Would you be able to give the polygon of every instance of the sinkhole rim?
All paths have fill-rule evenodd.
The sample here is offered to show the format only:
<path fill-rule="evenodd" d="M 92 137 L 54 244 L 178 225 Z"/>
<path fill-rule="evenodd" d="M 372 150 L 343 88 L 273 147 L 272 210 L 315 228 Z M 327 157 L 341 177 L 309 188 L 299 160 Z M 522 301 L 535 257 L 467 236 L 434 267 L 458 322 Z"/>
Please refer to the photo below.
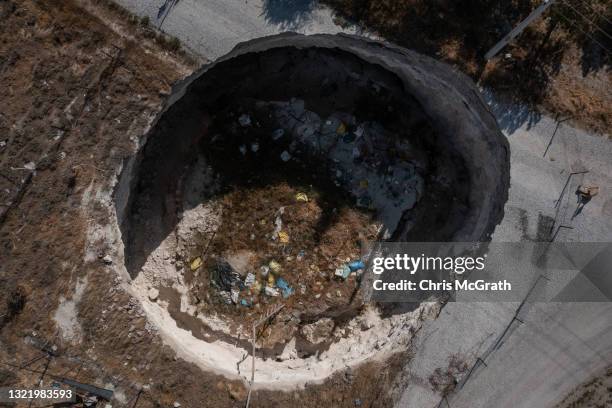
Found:
<path fill-rule="evenodd" d="M 445 238 L 450 241 L 488 241 L 495 227 L 502 220 L 509 184 L 509 151 L 507 142 L 471 80 L 447 66 L 429 58 L 401 48 L 353 36 L 339 35 L 320 35 L 306 36 L 294 34 L 282 34 L 274 36 L 261 38 L 240 44 L 227 55 L 204 67 L 176 86 L 168 98 L 164 109 L 157 117 L 145 136 L 138 152 L 126 160 L 114 196 L 117 218 L 126 252 L 130 244 L 130 211 L 135 195 L 138 191 L 136 187 L 146 149 L 154 139 L 160 123 L 187 97 L 197 90 L 215 68 L 246 59 L 256 59 L 270 55 L 278 56 L 281 50 L 295 50 L 308 53 L 326 52 L 352 56 L 366 64 L 387 72 L 398 80 L 404 94 L 416 100 L 436 132 L 437 143 L 444 143 L 444 149 L 449 149 L 465 161 L 466 180 L 469 187 L 468 202 L 470 207 L 460 226 Z M 400 234 L 397 239 L 408 237 Z"/>

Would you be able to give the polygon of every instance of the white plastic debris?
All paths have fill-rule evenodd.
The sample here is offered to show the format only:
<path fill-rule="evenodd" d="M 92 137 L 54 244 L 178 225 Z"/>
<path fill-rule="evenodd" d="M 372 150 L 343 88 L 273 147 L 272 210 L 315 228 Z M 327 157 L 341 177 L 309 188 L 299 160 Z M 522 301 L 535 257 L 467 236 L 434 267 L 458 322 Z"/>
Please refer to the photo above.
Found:
<path fill-rule="evenodd" d="M 357 139 L 364 135 L 364 125 L 362 124 L 355 129 L 354 133 Z"/>
<path fill-rule="evenodd" d="M 241 145 L 239 148 L 239 152 L 240 151 L 242 155 L 245 155 L 247 151 L 247 147 L 245 145 Z"/>
<path fill-rule="evenodd" d="M 242 127 L 246 127 L 251 125 L 251 119 L 249 115 L 247 114 L 243 114 L 239 117 L 238 121 L 239 123 Z"/>
<path fill-rule="evenodd" d="M 281 206 L 278 212 L 277 212 L 274 224 L 275 224 L 275 228 L 273 232 L 272 239 L 272 240 L 276 240 L 278 236 L 282 229 L 283 224 L 282 221 L 282 216 L 284 213 L 284 206 Z"/>
<path fill-rule="evenodd" d="M 257 152 L 259 149 L 259 143 L 255 142 L 251 144 L 251 151 L 253 152 Z"/>
<path fill-rule="evenodd" d="M 265 265 L 260 267 L 260 272 L 262 276 L 262 277 L 266 277 L 268 274 L 270 270 L 269 266 Z"/>
<path fill-rule="evenodd" d="M 236 304 L 238 303 L 239 299 L 239 297 L 240 291 L 236 289 L 232 289 L 231 292 L 231 301 Z"/>
<path fill-rule="evenodd" d="M 29 162 L 23 165 L 24 169 L 33 171 L 34 170 L 36 169 L 36 166 L 34 162 Z"/>
<path fill-rule="evenodd" d="M 290 153 L 285 150 L 285 151 L 282 152 L 280 156 L 281 160 L 285 162 L 289 161 L 291 158 L 291 157 Z"/>
<path fill-rule="evenodd" d="M 278 289 L 268 286 L 266 286 L 265 289 L 265 293 L 267 296 L 276 297 L 280 294 Z"/>
<path fill-rule="evenodd" d="M 255 276 L 253 273 L 249 272 L 246 277 L 245 280 L 245 284 L 247 287 L 251 287 L 254 284 L 255 280 Z"/>

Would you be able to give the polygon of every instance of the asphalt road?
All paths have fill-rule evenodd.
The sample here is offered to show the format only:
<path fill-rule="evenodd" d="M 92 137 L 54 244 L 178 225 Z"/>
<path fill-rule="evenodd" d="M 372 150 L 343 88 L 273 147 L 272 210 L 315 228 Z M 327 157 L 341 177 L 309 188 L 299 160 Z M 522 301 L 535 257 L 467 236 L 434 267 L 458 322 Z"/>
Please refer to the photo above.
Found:
<path fill-rule="evenodd" d="M 483 94 L 511 145 L 511 187 L 504 219 L 492 239 L 502 242 L 546 239 L 552 219 L 556 227 L 552 231 L 556 241 L 609 242 L 612 238 L 612 142 L 529 111 L 522 107 L 503 103 L 486 90 Z M 533 304 L 524 314 L 522 323 L 509 334 L 500 348 L 488 356 L 485 366 L 474 373 L 461 389 L 449 397 L 453 407 L 549 407 L 603 366 L 612 365 L 612 308 L 610 303 Z M 330 11 L 309 0 L 177 0 L 115 0 L 139 16 L 148 15 L 152 23 L 178 38 L 191 50 L 205 59 L 212 60 L 227 52 L 240 41 L 284 31 L 314 33 L 361 32 L 353 27 L 340 27 L 335 24 Z M 441 400 L 440 394 L 433 391 L 429 380 L 436 368 L 446 369 L 452 356 L 460 356 L 471 366 L 503 331 L 512 318 L 518 305 L 513 303 L 451 303 L 445 307 L 439 318 L 426 324 L 415 340 L 416 356 L 407 364 L 408 384 L 401 392 L 399 407 L 435 407 Z M 579 184 L 596 184 L 601 192 L 577 215 L 572 218 L 576 204 L 574 192 Z M 571 172 L 587 172 L 570 176 Z"/>
<path fill-rule="evenodd" d="M 355 28 L 342 28 L 335 24 L 330 9 L 319 7 L 313 0 L 117 0 L 117 2 L 139 16 L 149 16 L 151 24 L 179 38 L 182 43 L 197 54 L 209 60 L 213 60 L 226 53 L 238 43 L 250 39 L 287 31 L 295 31 L 303 34 L 348 32 L 353 34 L 360 31 Z"/>

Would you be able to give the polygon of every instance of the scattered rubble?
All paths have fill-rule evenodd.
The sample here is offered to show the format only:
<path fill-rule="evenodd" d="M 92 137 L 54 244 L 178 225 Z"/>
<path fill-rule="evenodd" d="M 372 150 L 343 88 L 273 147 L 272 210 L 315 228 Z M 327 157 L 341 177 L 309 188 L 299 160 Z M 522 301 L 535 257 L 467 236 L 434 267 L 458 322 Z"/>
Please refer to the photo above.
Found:
<path fill-rule="evenodd" d="M 302 326 L 301 332 L 305 339 L 309 342 L 313 344 L 318 344 L 323 342 L 328 341 L 329 337 L 334 329 L 334 321 L 329 318 L 322 318 L 316 322 Z"/>
<path fill-rule="evenodd" d="M 154 288 L 150 288 L 148 292 L 148 296 L 149 300 L 154 301 L 155 301 L 158 299 L 159 295 L 159 290 L 158 290 Z"/>

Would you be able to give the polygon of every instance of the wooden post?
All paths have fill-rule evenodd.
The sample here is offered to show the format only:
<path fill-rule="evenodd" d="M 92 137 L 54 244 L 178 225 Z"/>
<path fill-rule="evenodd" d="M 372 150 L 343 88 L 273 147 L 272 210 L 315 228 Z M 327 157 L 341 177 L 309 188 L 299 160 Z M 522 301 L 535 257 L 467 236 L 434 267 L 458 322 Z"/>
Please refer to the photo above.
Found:
<path fill-rule="evenodd" d="M 257 327 L 266 322 L 281 310 L 286 305 L 282 304 L 276 307 L 265 316 L 261 319 L 253 324 L 252 331 L 252 369 L 248 395 L 247 397 L 246 408 L 249 408 L 252 390 L 254 382 L 255 366 L 256 337 L 257 333 Z"/>

